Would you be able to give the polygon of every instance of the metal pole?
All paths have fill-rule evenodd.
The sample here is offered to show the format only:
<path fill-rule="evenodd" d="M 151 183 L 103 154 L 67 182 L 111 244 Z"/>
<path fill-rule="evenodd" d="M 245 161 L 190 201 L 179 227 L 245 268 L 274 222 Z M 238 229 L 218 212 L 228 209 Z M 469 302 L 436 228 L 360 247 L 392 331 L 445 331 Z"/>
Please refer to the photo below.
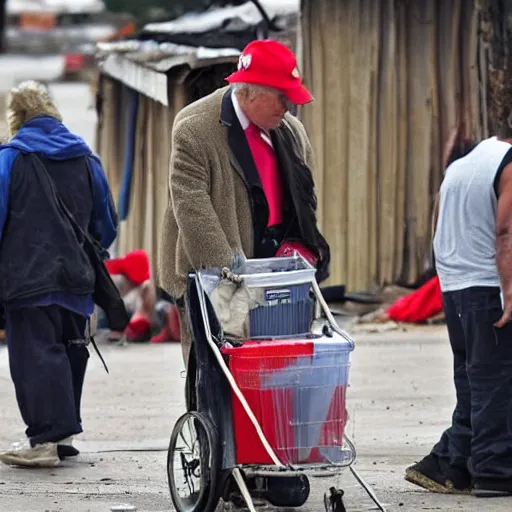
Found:
<path fill-rule="evenodd" d="M 0 53 L 5 53 L 6 49 L 6 40 L 5 33 L 7 13 L 7 0 L 0 0 Z"/>
<path fill-rule="evenodd" d="M 262 6 L 259 0 L 251 0 L 258 10 L 263 18 L 264 22 L 263 35 L 263 39 L 268 39 L 269 35 L 269 32 L 271 28 L 275 30 L 275 28 L 267 13 L 263 7 Z"/>

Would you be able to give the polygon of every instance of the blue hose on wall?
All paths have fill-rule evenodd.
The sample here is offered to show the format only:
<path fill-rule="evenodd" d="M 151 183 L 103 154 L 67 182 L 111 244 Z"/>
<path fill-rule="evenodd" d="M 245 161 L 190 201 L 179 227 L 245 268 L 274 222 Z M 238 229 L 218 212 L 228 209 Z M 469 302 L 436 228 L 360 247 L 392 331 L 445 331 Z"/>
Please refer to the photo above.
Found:
<path fill-rule="evenodd" d="M 129 110 L 129 114 L 125 134 L 125 150 L 124 161 L 123 180 L 120 192 L 118 205 L 118 213 L 120 221 L 126 220 L 129 212 L 133 175 L 136 125 L 137 121 L 139 98 L 139 94 L 135 91 L 130 89 Z"/>

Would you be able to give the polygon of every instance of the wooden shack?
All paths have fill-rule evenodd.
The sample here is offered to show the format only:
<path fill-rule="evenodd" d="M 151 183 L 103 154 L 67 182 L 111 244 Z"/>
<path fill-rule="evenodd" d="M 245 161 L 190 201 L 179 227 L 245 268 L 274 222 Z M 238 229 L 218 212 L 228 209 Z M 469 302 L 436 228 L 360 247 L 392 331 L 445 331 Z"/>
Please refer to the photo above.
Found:
<path fill-rule="evenodd" d="M 302 0 L 302 30 L 305 80 L 316 99 L 314 106 L 303 109 L 302 118 L 311 137 L 318 164 L 317 181 L 321 224 L 332 249 L 332 283 L 346 283 L 349 290 L 365 290 L 391 283 L 414 284 L 431 264 L 431 216 L 434 198 L 442 177 L 442 150 L 451 130 L 459 126 L 463 137 L 479 140 L 489 135 L 487 110 L 489 65 L 485 2 L 468 0 Z M 494 11 L 497 20 L 501 14 Z"/>

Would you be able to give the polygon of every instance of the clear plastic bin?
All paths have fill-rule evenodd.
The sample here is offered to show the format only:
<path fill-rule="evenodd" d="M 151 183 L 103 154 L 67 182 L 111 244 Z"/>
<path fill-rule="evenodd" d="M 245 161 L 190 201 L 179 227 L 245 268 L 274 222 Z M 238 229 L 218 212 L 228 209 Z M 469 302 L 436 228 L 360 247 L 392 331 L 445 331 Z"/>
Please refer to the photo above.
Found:
<path fill-rule="evenodd" d="M 247 342 L 241 347 L 222 350 L 229 358 L 230 371 L 259 422 L 267 439 L 282 463 L 296 465 L 329 465 L 344 464 L 347 455 L 343 448 L 343 436 L 347 418 L 345 402 L 352 345 L 340 336 L 329 338 L 322 337 L 308 340 L 285 340 L 270 342 Z M 233 394 L 233 421 L 237 464 L 270 464 L 271 462 L 238 398 Z"/>

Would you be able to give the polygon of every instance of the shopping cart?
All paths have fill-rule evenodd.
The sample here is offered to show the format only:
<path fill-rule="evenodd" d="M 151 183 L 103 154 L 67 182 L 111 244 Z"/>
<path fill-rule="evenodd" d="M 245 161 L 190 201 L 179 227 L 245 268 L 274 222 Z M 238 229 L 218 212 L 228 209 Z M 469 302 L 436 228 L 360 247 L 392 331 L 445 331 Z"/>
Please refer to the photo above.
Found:
<path fill-rule="evenodd" d="M 315 269 L 300 256 L 289 258 L 277 258 L 246 261 L 235 271 L 208 269 L 190 275 L 187 294 L 188 317 L 193 340 L 186 380 L 187 412 L 177 422 L 172 433 L 168 454 L 168 479 L 172 501 L 177 512 L 214 512 L 221 498 L 255 512 L 255 503 L 262 501 L 278 507 L 300 507 L 307 501 L 310 491 L 308 476 L 334 476 L 353 464 L 356 456 L 354 446 L 345 434 L 347 415 L 345 404 L 351 353 L 355 343 L 337 324 L 323 298 L 315 278 Z M 332 487 L 325 494 L 325 511 L 330 512 L 345 512 L 342 490 Z M 383 510 L 371 490 L 351 468 L 377 505 Z"/>

